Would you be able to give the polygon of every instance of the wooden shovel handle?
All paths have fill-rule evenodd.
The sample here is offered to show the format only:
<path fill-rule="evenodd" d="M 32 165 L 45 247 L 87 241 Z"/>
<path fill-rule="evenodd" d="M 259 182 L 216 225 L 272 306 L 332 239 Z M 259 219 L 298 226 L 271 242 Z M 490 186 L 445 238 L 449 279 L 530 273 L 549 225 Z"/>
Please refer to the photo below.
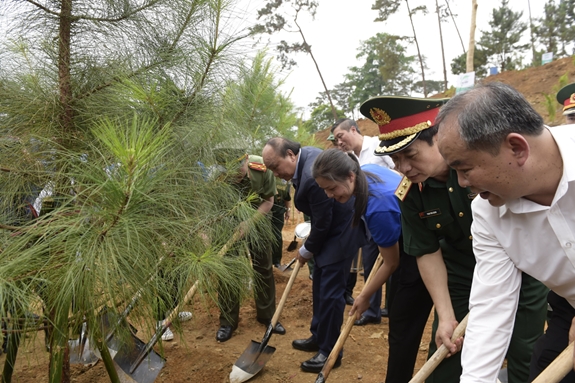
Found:
<path fill-rule="evenodd" d="M 336 343 L 316 380 L 316 382 L 320 381 L 322 382 L 326 380 L 337 359 L 342 348 L 345 342 L 353 327 L 355 320 L 355 316 L 349 316 L 343 330 L 340 334 Z M 373 277 L 377 272 L 383 262 L 383 258 L 380 254 L 376 260 L 367 280 L 364 285 L 363 289 L 369 284 Z"/>
<path fill-rule="evenodd" d="M 565 349 L 546 369 L 542 371 L 532 383 L 557 383 L 566 376 L 569 372 L 573 370 L 574 343 L 572 341 Z"/>
<path fill-rule="evenodd" d="M 420 383 L 424 381 L 435 369 L 446 356 L 449 352 L 447 348 L 442 344 L 424 365 L 418 372 L 408 383 Z M 468 313 L 458 325 L 454 331 L 454 332 L 450 340 L 454 341 L 464 335 L 466 328 L 468 320 Z"/>
<path fill-rule="evenodd" d="M 296 277 L 298 273 L 301 266 L 300 262 L 296 260 L 295 264 L 294 269 L 286 286 L 282 296 L 273 316 L 271 322 L 272 328 L 275 328 L 287 299 L 287 297 L 294 283 Z"/>

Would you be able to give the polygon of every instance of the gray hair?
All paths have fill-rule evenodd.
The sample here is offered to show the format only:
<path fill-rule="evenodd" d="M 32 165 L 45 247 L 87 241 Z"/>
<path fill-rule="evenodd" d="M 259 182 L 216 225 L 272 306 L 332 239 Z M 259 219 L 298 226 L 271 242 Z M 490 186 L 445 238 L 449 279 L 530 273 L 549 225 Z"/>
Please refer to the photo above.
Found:
<path fill-rule="evenodd" d="M 544 128 L 544 123 L 542 118 L 519 92 L 510 86 L 499 82 L 494 82 L 480 85 L 466 92 L 457 95 L 447 102 L 441 109 L 435 121 L 440 130 L 444 121 L 450 118 L 457 118 L 460 136 L 469 149 L 486 151 L 494 155 L 498 154 L 500 145 L 508 134 L 513 133 L 535 136 L 540 135 Z"/>

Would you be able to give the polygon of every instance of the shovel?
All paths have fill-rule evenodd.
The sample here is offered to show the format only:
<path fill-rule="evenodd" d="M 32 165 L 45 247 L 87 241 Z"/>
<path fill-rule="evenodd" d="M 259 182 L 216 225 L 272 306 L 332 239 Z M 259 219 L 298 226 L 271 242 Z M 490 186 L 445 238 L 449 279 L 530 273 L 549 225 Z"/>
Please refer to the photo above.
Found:
<path fill-rule="evenodd" d="M 298 244 L 297 237 L 295 234 L 293 239 L 288 246 L 286 250 L 289 252 L 290 252 L 296 249 Z"/>
<path fill-rule="evenodd" d="M 324 383 L 327 379 L 332 368 L 335 363 L 342 348 L 354 324 L 355 320 L 355 315 L 349 317 L 345 325 L 343 330 L 340 334 L 336 343 L 324 365 L 321 371 L 318 375 L 316 379 L 315 383 Z M 364 289 L 368 285 L 377 271 L 380 267 L 383 262 L 383 258 L 380 254 L 375 262 L 370 274 L 367 280 L 364 285 Z"/>
<path fill-rule="evenodd" d="M 291 269 L 290 268 L 296 260 L 298 258 L 294 258 L 286 265 L 281 265 L 277 268 L 282 272 L 284 272 L 289 269 Z"/>
<path fill-rule="evenodd" d="M 557 383 L 567 375 L 573 368 L 573 362 L 574 344 L 572 341 L 563 352 L 537 376 L 538 377 L 531 382 L 533 383 Z"/>
<path fill-rule="evenodd" d="M 280 315 L 287 299 L 289 293 L 301 266 L 301 262 L 297 262 L 291 275 L 274 315 L 262 339 L 261 343 L 252 340 L 250 344 L 239 358 L 234 365 L 230 374 L 230 383 L 239 383 L 247 381 L 257 374 L 271 357 L 276 349 L 267 345 L 271 337 L 272 332 L 279 320 Z"/>
<path fill-rule="evenodd" d="M 443 343 L 418 372 L 408 383 L 420 383 L 425 381 L 425 380 L 434 370 L 447 355 L 449 352 Z M 464 318 L 458 325 L 455 330 L 451 338 L 452 342 L 464 335 L 467 324 L 469 313 Z"/>
<path fill-rule="evenodd" d="M 132 342 L 124 342 L 114 358 L 114 362 L 127 374 L 134 380 L 139 383 L 153 383 L 165 363 L 165 359 L 155 352 L 153 348 L 157 342 L 178 315 L 181 308 L 192 299 L 196 292 L 200 281 L 196 281 L 186 294 L 181 302 L 175 307 L 164 321 L 162 325 L 151 338 L 148 343 L 145 343 L 132 334 Z M 222 257 L 228 250 L 242 235 L 241 231 L 237 230 L 224 246 L 218 252 L 217 256 Z M 146 363 L 142 362 L 146 359 Z"/>
<path fill-rule="evenodd" d="M 70 355 L 70 363 L 75 364 L 93 365 L 100 358 L 99 351 L 93 350 L 90 346 L 90 341 L 87 335 L 87 324 L 84 320 L 79 339 L 69 341 Z M 118 345 L 117 342 L 111 342 L 112 337 L 117 329 L 122 326 L 125 320 L 141 296 L 145 287 L 140 287 L 122 313 L 115 322 L 114 326 L 110 326 L 111 322 L 110 313 L 104 308 L 99 320 L 104 329 L 108 329 L 104 344 L 108 344 L 113 358 L 118 350 L 113 348 L 113 345 Z M 161 257 L 157 264 L 157 268 L 165 257 Z M 155 274 L 150 277 L 149 282 L 153 281 Z"/>

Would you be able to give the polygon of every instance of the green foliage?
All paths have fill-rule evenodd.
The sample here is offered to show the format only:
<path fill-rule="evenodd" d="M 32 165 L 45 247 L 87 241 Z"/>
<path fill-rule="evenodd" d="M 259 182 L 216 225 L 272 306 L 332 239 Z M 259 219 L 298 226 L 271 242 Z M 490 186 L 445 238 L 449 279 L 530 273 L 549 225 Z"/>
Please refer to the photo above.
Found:
<path fill-rule="evenodd" d="M 302 32 L 297 23 L 298 14 L 302 11 L 309 13 L 314 18 L 319 2 L 311 0 L 286 0 L 282 1 L 270 0 L 262 8 L 258 10 L 258 19 L 260 23 L 251 28 L 252 33 L 257 34 L 273 34 L 283 30 L 291 32 Z M 277 57 L 282 66 L 282 69 L 288 69 L 297 64 L 291 55 L 293 53 L 303 52 L 309 54 L 312 48 L 304 41 L 290 42 L 283 40 L 277 46 L 278 55 Z"/>
<path fill-rule="evenodd" d="M 508 0 L 502 0 L 500 7 L 492 9 L 492 17 L 489 23 L 491 31 L 483 31 L 478 44 L 485 52 L 487 56 L 495 65 L 499 67 L 500 72 L 517 69 L 521 66 L 521 55 L 529 46 L 529 44 L 518 44 L 521 38 L 523 33 L 527 28 L 526 23 L 520 21 L 523 12 L 513 12 L 508 5 Z"/>
<path fill-rule="evenodd" d="M 373 4 L 371 10 L 378 10 L 378 17 L 373 21 L 380 22 L 384 22 L 388 20 L 391 15 L 395 14 L 398 10 L 401 4 L 401 0 L 375 0 L 374 4 Z"/>
<path fill-rule="evenodd" d="M 346 74 L 346 83 L 351 84 L 353 88 L 350 98 L 350 109 L 356 109 L 364 101 L 371 97 L 384 94 L 403 95 L 408 95 L 411 90 L 412 77 L 415 72 L 412 67 L 415 57 L 406 55 L 406 47 L 402 44 L 407 38 L 379 32 L 377 35 L 361 43 L 356 58 L 363 61 L 363 66 L 349 68 L 350 73 Z"/>
<path fill-rule="evenodd" d="M 537 63 L 541 62 L 540 53 L 552 52 L 555 59 L 556 58 L 564 57 L 568 55 L 566 48 L 567 45 L 572 43 L 575 38 L 575 16 L 573 8 L 575 5 L 575 0 L 560 1 L 558 5 L 552 0 L 548 0 L 544 6 L 544 10 L 543 17 L 537 19 L 538 24 L 534 27 L 534 33 L 537 41 L 544 47 L 539 53 Z"/>
<path fill-rule="evenodd" d="M 474 62 L 475 74 L 477 78 L 484 78 L 487 74 L 487 56 L 486 51 L 480 48 L 476 48 L 474 52 Z M 451 65 L 451 69 L 453 74 L 461 74 L 466 73 L 466 67 L 467 53 L 462 54 L 453 59 Z"/>
<path fill-rule="evenodd" d="M 312 133 L 329 128 L 334 124 L 332 111 L 330 105 L 326 104 L 320 104 L 313 109 L 311 113 L 310 118 L 303 123 L 303 129 L 307 132 Z M 337 109 L 338 119 L 346 117 L 344 111 Z"/>
<path fill-rule="evenodd" d="M 278 92 L 273 70 L 261 55 L 251 67 L 239 66 L 239 43 L 247 31 L 224 31 L 228 3 L 217 0 L 176 0 L 100 1 L 53 1 L 44 7 L 18 1 L 2 1 L 1 13 L 12 22 L 8 41 L 0 45 L 0 133 L 0 285 L 0 316 L 16 315 L 36 309 L 41 299 L 48 319 L 55 327 L 52 350 L 64 350 L 69 324 L 76 332 L 85 316 L 93 339 L 100 338 L 97 313 L 104 304 L 117 313 L 142 286 L 138 310 L 130 314 L 150 327 L 157 325 L 152 313 L 157 306 L 156 296 L 181 298 L 196 279 L 205 299 L 215 299 L 218 283 L 224 279 L 226 292 L 248 296 L 248 280 L 254 276 L 246 256 L 220 258 L 239 223 L 247 220 L 250 235 L 263 244 L 272 236 L 269 221 L 258 219 L 250 197 L 242 200 L 230 182 L 212 177 L 214 157 L 211 149 L 233 136 L 252 138 L 254 149 L 271 131 L 286 131 L 296 123 L 289 97 Z M 54 353 L 50 376 L 57 382 L 63 353 Z M 73 38 L 67 42 L 62 37 L 62 27 L 70 27 Z M 33 205 L 42 201 L 41 217 L 35 217 Z M 237 244 L 232 253 L 245 256 L 244 245 Z M 72 18 L 59 15 L 68 4 Z M 226 107 L 232 110 L 237 120 L 225 114 Z M 236 85 L 231 82 L 232 75 L 240 75 Z M 64 51 L 70 52 L 70 59 L 66 61 Z"/>
<path fill-rule="evenodd" d="M 297 117 L 294 111 L 295 108 L 288 95 L 283 94 L 279 89 L 285 80 L 278 80 L 278 71 L 272 65 L 272 60 L 266 57 L 266 51 L 260 51 L 253 60 L 250 66 L 244 64 L 240 67 L 238 79 L 229 82 L 224 93 L 221 118 L 222 124 L 237 127 L 237 132 L 229 138 L 235 137 L 236 140 L 248 142 L 246 148 L 252 153 L 260 153 L 267 139 L 276 136 L 283 136 L 291 139 L 295 139 L 295 132 L 291 129 L 297 124 Z"/>

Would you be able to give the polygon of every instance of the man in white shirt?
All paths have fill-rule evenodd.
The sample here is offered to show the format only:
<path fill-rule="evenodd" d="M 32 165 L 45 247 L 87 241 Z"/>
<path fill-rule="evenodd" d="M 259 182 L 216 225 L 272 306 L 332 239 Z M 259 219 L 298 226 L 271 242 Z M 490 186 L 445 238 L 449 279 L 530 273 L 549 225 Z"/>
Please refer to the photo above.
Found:
<path fill-rule="evenodd" d="M 374 155 L 375 149 L 379 147 L 380 141 L 378 137 L 363 136 L 360 131 L 356 121 L 351 119 L 340 119 L 334 123 L 331 129 L 333 135 L 339 148 L 344 151 L 353 151 L 358 158 L 361 165 L 370 164 L 377 164 L 392 169 L 394 168 L 394 164 L 390 157 L 386 155 L 382 156 L 378 156 Z"/>
<path fill-rule="evenodd" d="M 455 96 L 441 110 L 435 121 L 439 125 L 438 148 L 449 165 L 457 171 L 459 185 L 468 187 L 479 195 L 472 203 L 473 217 L 472 231 L 474 252 L 477 260 L 470 297 L 470 313 L 463 349 L 462 360 L 463 370 L 461 382 L 495 382 L 509 343 L 518 299 L 522 272 L 529 274 L 550 288 L 549 301 L 554 310 L 547 331 L 537 342 L 531 364 L 530 381 L 542 371 L 568 343 L 575 312 L 575 132 L 573 125 L 549 129 L 543 125 L 543 120 L 518 91 L 501 83 L 489 83 Z M 445 342 L 451 353 L 458 351 L 455 344 Z M 563 381 L 574 382 L 575 374 L 571 371 Z"/>

